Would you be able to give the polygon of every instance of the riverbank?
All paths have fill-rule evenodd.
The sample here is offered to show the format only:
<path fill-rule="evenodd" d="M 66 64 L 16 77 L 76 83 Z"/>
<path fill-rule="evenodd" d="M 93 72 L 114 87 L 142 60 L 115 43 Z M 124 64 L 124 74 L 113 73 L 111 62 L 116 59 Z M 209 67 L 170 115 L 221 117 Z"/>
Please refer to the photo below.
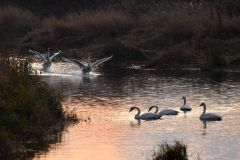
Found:
<path fill-rule="evenodd" d="M 240 68 L 240 20 L 238 4 L 234 2 L 222 1 L 221 3 L 214 2 L 190 3 L 183 1 L 175 2 L 149 3 L 143 2 L 129 2 L 125 4 L 120 3 L 114 4 L 110 3 L 104 6 L 97 6 L 93 9 L 90 8 L 96 3 L 90 4 L 88 9 L 81 9 L 81 5 L 73 7 L 73 11 L 67 8 L 59 13 L 51 12 L 51 5 L 46 16 L 43 8 L 39 8 L 36 12 L 29 7 L 24 7 L 14 2 L 14 7 L 5 6 L 0 12 L 1 40 L 0 47 L 4 49 L 15 48 L 25 52 L 30 48 L 46 52 L 48 47 L 52 50 L 62 50 L 62 56 L 78 58 L 85 60 L 90 56 L 94 59 L 101 58 L 105 56 L 114 55 L 113 59 L 106 64 L 111 65 L 116 65 L 143 64 L 150 68 L 162 69 L 181 68 L 198 68 L 210 70 L 217 68 L 222 68 L 233 69 Z M 227 5 L 231 8 L 237 8 L 234 10 L 228 10 Z"/>
<path fill-rule="evenodd" d="M 0 140 L 1 144 L 0 149 L 0 159 L 13 159 L 21 157 L 23 159 L 27 157 L 33 157 L 34 153 L 41 150 L 47 150 L 50 144 L 60 141 L 61 133 L 65 128 L 69 124 L 77 122 L 77 118 L 75 114 L 70 114 L 66 111 L 64 109 L 61 103 L 61 96 L 51 89 L 49 89 L 48 85 L 40 81 L 39 77 L 33 74 L 31 74 L 33 70 L 28 65 L 28 61 L 18 61 L 13 58 L 0 57 L 0 134 Z"/>

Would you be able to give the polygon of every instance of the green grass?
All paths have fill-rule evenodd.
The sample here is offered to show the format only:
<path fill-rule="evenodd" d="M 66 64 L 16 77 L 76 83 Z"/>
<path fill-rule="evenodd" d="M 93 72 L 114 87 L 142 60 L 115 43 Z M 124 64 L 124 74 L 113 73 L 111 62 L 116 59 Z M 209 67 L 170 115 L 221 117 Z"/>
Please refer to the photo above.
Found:
<path fill-rule="evenodd" d="M 67 124 L 77 122 L 77 117 L 72 113 L 70 114 L 64 111 L 61 101 L 62 99 L 60 95 L 48 87 L 48 85 L 40 81 L 39 77 L 33 74 L 33 71 L 29 65 L 27 60 L 22 60 L 12 56 L 11 58 L 5 57 L 0 57 L 0 129 L 0 158 L 13 159 L 20 156 L 21 157 L 28 156 L 39 150 L 47 149 L 49 144 L 58 140 L 57 136 L 58 136 Z"/>

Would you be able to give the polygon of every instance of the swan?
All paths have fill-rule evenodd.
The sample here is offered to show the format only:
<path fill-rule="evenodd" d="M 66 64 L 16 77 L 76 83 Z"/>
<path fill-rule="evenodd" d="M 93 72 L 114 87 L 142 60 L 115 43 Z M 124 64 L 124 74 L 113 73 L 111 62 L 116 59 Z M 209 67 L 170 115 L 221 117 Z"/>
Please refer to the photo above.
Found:
<path fill-rule="evenodd" d="M 176 115 L 180 112 L 170 109 L 165 109 L 161 111 L 158 113 L 158 114 L 162 116 L 165 115 Z M 158 106 L 150 106 L 148 112 L 154 108 L 156 108 L 155 112 L 153 113 L 157 113 L 158 111 Z"/>
<path fill-rule="evenodd" d="M 98 60 L 93 63 L 87 62 L 82 62 L 76 59 L 68 58 L 64 58 L 62 59 L 68 62 L 73 63 L 80 67 L 81 69 L 82 67 L 82 72 L 84 73 L 88 73 L 96 67 L 104 62 L 105 62 L 112 58 L 112 54 L 110 57 L 103 58 Z"/>
<path fill-rule="evenodd" d="M 203 106 L 203 112 L 200 117 L 200 120 L 205 121 L 218 121 L 222 120 L 222 117 L 216 114 L 212 113 L 206 113 L 206 104 L 205 103 L 201 103 L 200 106 Z"/>
<path fill-rule="evenodd" d="M 184 99 L 184 103 L 180 108 L 180 110 L 186 112 L 187 111 L 191 111 L 193 109 L 188 105 L 186 103 L 186 97 L 184 96 L 181 98 Z"/>
<path fill-rule="evenodd" d="M 51 56 L 50 57 L 49 51 L 45 57 L 42 53 L 29 49 L 29 52 L 32 53 L 37 54 L 39 58 L 40 57 L 44 62 L 42 66 L 44 68 L 42 70 L 46 72 L 51 66 L 53 58 L 60 54 L 62 52 L 60 51 L 59 51 L 55 53 Z"/>
<path fill-rule="evenodd" d="M 160 115 L 156 113 L 145 113 L 141 115 L 140 116 L 141 113 L 139 108 L 137 107 L 131 107 L 129 113 L 134 110 L 136 109 L 138 111 L 136 115 L 135 114 L 135 119 L 140 120 L 138 119 L 145 120 L 153 120 L 160 119 L 161 115 Z"/>

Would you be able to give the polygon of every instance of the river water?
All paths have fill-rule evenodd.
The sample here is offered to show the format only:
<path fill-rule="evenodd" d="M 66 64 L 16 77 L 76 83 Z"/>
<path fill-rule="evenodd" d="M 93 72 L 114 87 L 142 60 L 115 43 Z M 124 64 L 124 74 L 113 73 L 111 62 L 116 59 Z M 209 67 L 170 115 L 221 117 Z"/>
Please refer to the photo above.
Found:
<path fill-rule="evenodd" d="M 84 76 L 78 72 L 61 69 L 70 66 L 59 65 L 53 65 L 53 73 L 42 74 L 41 79 L 48 83 L 51 87 L 56 89 L 62 93 L 64 97 L 64 106 L 70 110 L 74 110 L 81 120 L 78 124 L 69 127 L 63 134 L 60 142 L 50 146 L 49 151 L 37 153 L 34 158 L 36 160 L 135 160 L 133 159 L 143 160 L 150 159 L 154 149 L 164 142 L 172 143 L 176 140 L 183 141 L 183 143 L 188 145 L 188 154 L 190 159 L 195 160 L 198 156 L 203 160 L 240 160 L 240 113 L 239 109 L 240 105 L 240 73 L 201 73 L 198 71 L 174 71 L 168 72 L 144 70 L 120 70 L 108 72 L 104 72 L 100 70 L 96 73 Z M 182 96 L 187 96 L 187 103 L 192 106 L 193 110 L 185 114 L 181 112 L 176 116 L 163 117 L 159 120 L 153 121 L 143 121 L 139 122 L 134 119 L 135 111 L 129 113 L 129 108 L 133 106 L 138 106 L 142 112 L 147 112 L 148 106 L 153 105 L 158 105 L 160 110 L 167 108 L 178 110 L 183 101 Z M 201 102 L 207 103 L 207 112 L 213 112 L 222 116 L 224 120 L 216 122 L 209 122 L 205 124 L 198 120 L 203 108 L 199 106 Z"/>

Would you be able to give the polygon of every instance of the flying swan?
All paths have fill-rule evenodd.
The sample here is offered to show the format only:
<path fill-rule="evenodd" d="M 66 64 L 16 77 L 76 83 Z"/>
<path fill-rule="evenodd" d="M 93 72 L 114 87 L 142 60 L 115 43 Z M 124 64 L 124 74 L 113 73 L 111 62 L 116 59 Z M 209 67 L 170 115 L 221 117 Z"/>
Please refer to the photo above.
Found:
<path fill-rule="evenodd" d="M 140 109 L 137 107 L 131 107 L 129 113 L 134 110 L 136 109 L 138 111 L 136 115 L 135 114 L 135 119 L 140 120 L 153 120 L 160 119 L 161 115 L 160 115 L 156 113 L 147 113 L 141 114 Z"/>
<path fill-rule="evenodd" d="M 112 58 L 112 54 L 110 57 L 103 58 L 98 60 L 93 63 L 87 62 L 82 62 L 76 59 L 68 58 L 64 58 L 62 59 L 68 62 L 73 63 L 80 67 L 81 69 L 82 67 L 82 72 L 84 73 L 88 73 L 96 67 L 104 62 L 105 62 Z"/>
<path fill-rule="evenodd" d="M 31 53 L 35 53 L 34 54 L 38 55 L 38 57 L 39 57 L 44 61 L 42 66 L 43 68 L 42 70 L 46 72 L 51 66 L 53 58 L 60 54 L 62 52 L 60 51 L 59 51 L 55 53 L 51 56 L 50 57 L 49 51 L 46 56 L 39 52 L 29 49 L 30 54 Z"/>
<path fill-rule="evenodd" d="M 170 109 L 165 109 L 161 111 L 158 113 L 158 114 L 162 116 L 165 115 L 176 115 L 180 112 Z M 158 106 L 150 106 L 148 112 L 150 111 L 154 108 L 156 108 L 155 112 L 153 113 L 157 113 L 158 111 Z"/>
<path fill-rule="evenodd" d="M 206 104 L 205 103 L 201 103 L 200 106 L 203 106 L 203 112 L 200 117 L 200 120 L 205 121 L 221 121 L 222 119 L 222 117 L 216 114 L 212 113 L 206 113 Z"/>
<path fill-rule="evenodd" d="M 191 111 L 193 109 L 188 105 L 186 103 L 186 97 L 184 96 L 181 98 L 184 99 L 184 103 L 180 108 L 180 110 L 186 112 L 187 111 Z"/>

